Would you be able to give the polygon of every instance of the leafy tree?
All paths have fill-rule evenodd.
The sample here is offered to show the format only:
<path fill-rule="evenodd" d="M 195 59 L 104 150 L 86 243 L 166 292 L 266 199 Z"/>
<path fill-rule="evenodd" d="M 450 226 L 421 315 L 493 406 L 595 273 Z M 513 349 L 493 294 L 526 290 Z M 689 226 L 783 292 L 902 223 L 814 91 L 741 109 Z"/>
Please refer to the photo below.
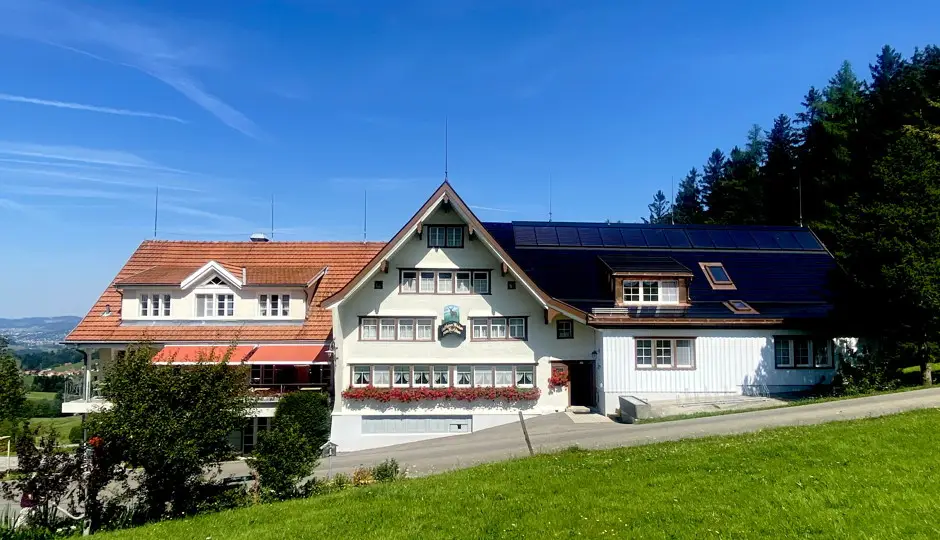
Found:
<path fill-rule="evenodd" d="M 760 171 L 763 181 L 763 193 L 764 223 L 779 225 L 793 225 L 797 223 L 799 214 L 799 184 L 796 155 L 798 136 L 792 127 L 790 119 L 787 115 L 781 114 L 775 120 L 772 130 L 767 134 L 766 147 L 766 160 Z"/>
<path fill-rule="evenodd" d="M 0 338 L 0 422 L 7 421 L 13 421 L 22 418 L 26 403 L 26 391 L 22 375 L 10 350 L 6 345 L 6 341 Z"/>
<path fill-rule="evenodd" d="M 670 204 L 661 190 L 658 190 L 654 196 L 653 202 L 648 205 L 648 207 L 650 214 L 649 218 L 642 218 L 644 223 L 653 224 L 668 224 L 671 220 L 671 215 Z"/>
<path fill-rule="evenodd" d="M 249 461 L 249 466 L 256 472 L 262 497 L 266 500 L 284 500 L 297 497 L 303 493 L 298 484 L 312 473 L 318 462 L 319 448 L 312 445 L 297 425 L 292 423 L 282 423 L 282 424 L 260 434 L 257 448 Z"/>
<path fill-rule="evenodd" d="M 683 223 L 687 224 L 702 223 L 704 219 L 704 208 L 702 199 L 701 180 L 701 176 L 694 166 L 680 183 L 679 188 L 673 208 L 673 219 L 675 223 Z"/>
<path fill-rule="evenodd" d="M 113 405 L 107 410 L 92 416 L 89 422 L 89 433 L 106 445 L 112 461 L 121 461 L 140 472 L 134 476 L 140 484 L 132 491 L 143 504 L 143 516 L 147 519 L 158 519 L 168 514 L 179 515 L 196 511 L 207 482 L 204 474 L 207 468 L 218 467 L 222 461 L 232 456 L 233 451 L 228 442 L 228 434 L 242 427 L 252 402 L 248 387 L 248 375 L 244 367 L 228 364 L 233 348 L 220 355 L 213 352 L 202 355 L 196 364 L 183 367 L 155 365 L 151 362 L 156 350 L 144 344 L 129 348 L 123 359 L 112 363 L 104 382 L 103 395 Z"/>
<path fill-rule="evenodd" d="M 284 429 L 294 426 L 301 435 L 308 441 L 308 445 L 317 450 L 329 440 L 331 424 L 331 412 L 328 397 L 325 393 L 302 391 L 286 394 L 278 403 L 273 421 L 273 429 Z"/>

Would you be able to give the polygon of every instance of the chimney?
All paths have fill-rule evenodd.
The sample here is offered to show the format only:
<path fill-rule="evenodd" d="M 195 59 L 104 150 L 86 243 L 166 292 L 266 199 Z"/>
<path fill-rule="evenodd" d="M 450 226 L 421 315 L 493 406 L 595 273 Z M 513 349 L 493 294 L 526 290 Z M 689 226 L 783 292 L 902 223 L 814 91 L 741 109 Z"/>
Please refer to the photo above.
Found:
<path fill-rule="evenodd" d="M 262 233 L 255 233 L 250 236 L 250 241 L 253 242 L 267 242 L 270 240 Z"/>

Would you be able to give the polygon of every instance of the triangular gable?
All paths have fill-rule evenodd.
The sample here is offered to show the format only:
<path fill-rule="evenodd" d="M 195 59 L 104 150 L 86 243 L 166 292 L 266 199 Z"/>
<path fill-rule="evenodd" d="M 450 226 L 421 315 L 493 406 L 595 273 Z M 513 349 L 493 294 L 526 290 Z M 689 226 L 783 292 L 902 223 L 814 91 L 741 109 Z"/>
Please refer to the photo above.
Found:
<path fill-rule="evenodd" d="M 357 290 L 373 275 L 379 271 L 385 261 L 399 250 L 417 231 L 417 227 L 423 227 L 424 222 L 441 204 L 449 203 L 451 207 L 466 223 L 470 233 L 476 236 L 517 278 L 528 291 L 537 299 L 548 312 L 548 318 L 553 319 L 555 313 L 562 313 L 576 320 L 586 321 L 586 314 L 576 308 L 552 298 L 539 288 L 513 260 L 482 225 L 476 216 L 458 195 L 448 181 L 445 181 L 407 223 L 361 271 L 341 289 L 321 303 L 323 307 L 329 309 L 339 305 L 344 299 Z"/>
<path fill-rule="evenodd" d="M 195 285 L 200 285 L 214 274 L 216 274 L 237 289 L 241 289 L 243 282 L 240 278 L 235 276 L 219 263 L 215 261 L 210 261 L 184 279 L 180 284 L 181 289 L 186 289 Z"/>

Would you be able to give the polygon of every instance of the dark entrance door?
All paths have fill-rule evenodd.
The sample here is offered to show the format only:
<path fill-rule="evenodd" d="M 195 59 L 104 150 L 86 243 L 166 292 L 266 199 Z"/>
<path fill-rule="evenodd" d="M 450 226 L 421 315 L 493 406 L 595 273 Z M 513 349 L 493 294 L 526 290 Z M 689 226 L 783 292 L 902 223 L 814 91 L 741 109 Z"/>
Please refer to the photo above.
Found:
<path fill-rule="evenodd" d="M 566 363 L 568 369 L 569 379 L 570 405 L 575 406 L 596 407 L 596 401 L 595 378 L 594 361 L 571 361 Z"/>

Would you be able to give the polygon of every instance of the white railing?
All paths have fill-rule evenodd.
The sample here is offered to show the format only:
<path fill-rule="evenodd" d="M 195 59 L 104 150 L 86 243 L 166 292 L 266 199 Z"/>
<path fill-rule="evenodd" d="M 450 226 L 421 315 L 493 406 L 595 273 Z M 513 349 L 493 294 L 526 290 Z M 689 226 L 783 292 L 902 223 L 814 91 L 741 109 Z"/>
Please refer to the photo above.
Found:
<path fill-rule="evenodd" d="M 592 308 L 592 315 L 619 315 L 624 316 L 629 315 L 629 308 L 619 307 L 615 308 Z"/>
<path fill-rule="evenodd" d="M 86 398 L 85 391 L 85 381 L 81 380 L 67 379 L 63 389 L 63 401 L 66 402 L 83 400 Z M 102 395 L 99 381 L 96 380 L 91 382 L 91 391 L 89 395 L 90 399 L 100 399 Z"/>

